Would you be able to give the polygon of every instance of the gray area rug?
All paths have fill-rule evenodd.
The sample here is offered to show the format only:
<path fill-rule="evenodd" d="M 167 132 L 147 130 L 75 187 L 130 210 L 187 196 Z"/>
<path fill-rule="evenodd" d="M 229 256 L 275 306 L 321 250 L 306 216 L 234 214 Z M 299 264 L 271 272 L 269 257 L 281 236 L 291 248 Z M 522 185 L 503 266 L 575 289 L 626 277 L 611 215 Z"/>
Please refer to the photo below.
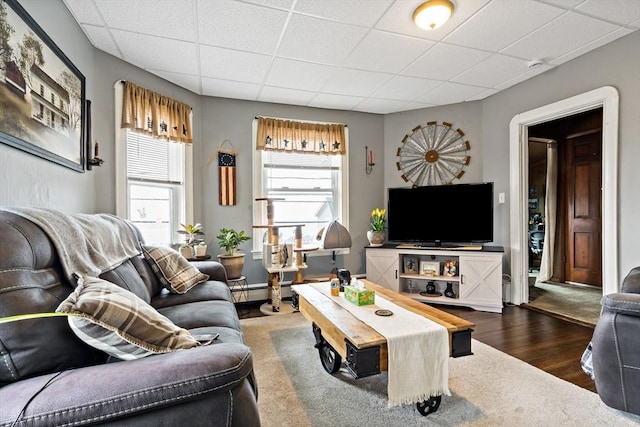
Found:
<path fill-rule="evenodd" d="M 248 344 L 253 348 L 255 369 L 259 390 L 258 402 L 263 426 L 267 427 L 382 426 L 600 426 L 639 426 L 640 418 L 606 407 L 596 394 L 560 379 L 477 341 L 472 342 L 473 355 L 449 360 L 449 386 L 453 395 L 443 397 L 439 410 L 425 417 L 421 416 L 414 405 L 388 408 L 386 391 L 387 381 L 386 373 L 354 380 L 343 367 L 338 373 L 330 375 L 322 368 L 309 322 L 299 313 L 245 319 L 241 322 Z"/>
<path fill-rule="evenodd" d="M 574 285 L 549 282 L 539 282 L 534 285 L 529 287 L 529 301 L 528 306 L 546 312 L 552 313 L 566 319 L 589 325 L 595 325 L 600 316 L 601 307 L 602 289 L 583 287 L 578 287 Z"/>

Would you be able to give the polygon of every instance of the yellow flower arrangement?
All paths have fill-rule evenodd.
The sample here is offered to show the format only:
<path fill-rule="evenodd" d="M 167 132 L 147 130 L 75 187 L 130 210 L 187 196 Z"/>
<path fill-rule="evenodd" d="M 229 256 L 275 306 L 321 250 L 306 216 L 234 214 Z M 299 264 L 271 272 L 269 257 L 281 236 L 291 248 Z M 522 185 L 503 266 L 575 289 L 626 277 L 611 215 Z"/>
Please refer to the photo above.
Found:
<path fill-rule="evenodd" d="M 371 231 L 384 231 L 386 209 L 382 209 L 376 208 L 371 213 Z"/>

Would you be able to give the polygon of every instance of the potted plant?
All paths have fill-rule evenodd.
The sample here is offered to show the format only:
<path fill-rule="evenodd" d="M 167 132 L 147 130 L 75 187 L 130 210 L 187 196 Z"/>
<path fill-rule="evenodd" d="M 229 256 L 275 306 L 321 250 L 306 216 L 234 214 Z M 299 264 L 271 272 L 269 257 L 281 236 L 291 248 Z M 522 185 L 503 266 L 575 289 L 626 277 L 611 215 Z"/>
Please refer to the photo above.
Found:
<path fill-rule="evenodd" d="M 201 224 L 197 223 L 198 224 L 180 224 L 183 229 L 176 231 L 180 234 L 186 235 L 185 245 L 193 246 L 196 242 L 195 236 L 200 235 L 204 235 Z"/>
<path fill-rule="evenodd" d="M 382 246 L 384 242 L 385 238 L 385 234 L 384 229 L 385 221 L 386 209 L 382 209 L 376 208 L 371 213 L 371 218 L 370 229 L 367 233 L 367 237 L 370 243 L 370 246 Z"/>
<path fill-rule="evenodd" d="M 241 277 L 244 264 L 244 254 L 237 252 L 238 248 L 241 243 L 251 239 L 251 237 L 246 235 L 244 231 L 237 231 L 233 229 L 225 228 L 220 228 L 220 234 L 216 237 L 220 248 L 225 249 L 225 253 L 218 255 L 219 262 L 225 267 L 228 279 L 235 279 Z"/>

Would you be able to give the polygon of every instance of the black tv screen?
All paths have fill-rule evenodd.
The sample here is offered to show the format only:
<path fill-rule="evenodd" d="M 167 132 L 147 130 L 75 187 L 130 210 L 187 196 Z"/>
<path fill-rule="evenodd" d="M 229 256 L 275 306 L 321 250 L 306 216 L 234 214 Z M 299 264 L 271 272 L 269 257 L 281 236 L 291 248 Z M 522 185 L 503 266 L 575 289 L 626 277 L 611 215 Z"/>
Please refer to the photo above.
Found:
<path fill-rule="evenodd" d="M 393 243 L 408 243 L 438 246 L 439 245 L 484 243 L 493 241 L 493 183 L 464 184 L 414 187 L 410 188 L 388 188 L 387 214 L 388 240 Z"/>

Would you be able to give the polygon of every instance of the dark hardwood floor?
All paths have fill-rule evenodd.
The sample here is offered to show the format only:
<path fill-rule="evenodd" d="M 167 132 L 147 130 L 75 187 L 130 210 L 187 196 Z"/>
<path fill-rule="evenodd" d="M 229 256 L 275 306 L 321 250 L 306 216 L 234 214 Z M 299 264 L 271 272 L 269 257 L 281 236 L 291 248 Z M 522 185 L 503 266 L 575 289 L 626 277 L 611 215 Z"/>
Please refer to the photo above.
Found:
<path fill-rule="evenodd" d="M 473 338 L 571 383 L 591 391 L 595 392 L 595 383 L 581 370 L 580 359 L 593 334 L 592 328 L 558 318 L 536 311 L 516 306 L 505 306 L 502 314 L 477 311 L 468 308 L 440 305 L 433 305 L 437 308 L 473 322 L 476 326 L 472 334 Z M 263 316 L 259 309 L 260 303 L 237 306 L 241 318 Z"/>

